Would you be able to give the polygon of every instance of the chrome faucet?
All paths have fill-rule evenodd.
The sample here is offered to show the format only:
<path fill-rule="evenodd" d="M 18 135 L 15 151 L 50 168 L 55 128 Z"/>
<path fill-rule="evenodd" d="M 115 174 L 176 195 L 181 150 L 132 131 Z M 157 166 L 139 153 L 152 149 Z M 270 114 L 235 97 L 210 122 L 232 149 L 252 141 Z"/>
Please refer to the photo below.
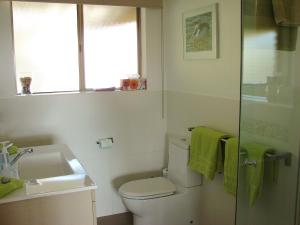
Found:
<path fill-rule="evenodd" d="M 7 168 L 9 164 L 8 159 L 9 161 L 8 147 L 9 149 L 12 145 L 13 147 L 13 143 L 12 143 L 9 141 L 2 141 L 4 142 L 0 142 L 1 149 L 0 153 L 1 159 L 1 169 L 5 169 Z"/>
<path fill-rule="evenodd" d="M 32 148 L 28 148 L 23 150 L 20 152 L 11 160 L 10 159 L 9 155 L 8 150 L 12 145 L 13 147 L 13 143 L 12 143 L 8 141 L 3 141 L 5 142 L 0 142 L 2 149 L 0 149 L 0 160 L 2 165 L 0 165 L 0 170 L 4 170 L 8 168 L 9 166 L 13 166 L 22 156 L 28 153 L 32 153 L 33 151 L 33 149 Z"/>
<path fill-rule="evenodd" d="M 33 153 L 33 149 L 32 148 L 29 148 L 25 149 L 17 154 L 9 163 L 11 167 L 12 166 L 24 155 L 28 153 Z"/>

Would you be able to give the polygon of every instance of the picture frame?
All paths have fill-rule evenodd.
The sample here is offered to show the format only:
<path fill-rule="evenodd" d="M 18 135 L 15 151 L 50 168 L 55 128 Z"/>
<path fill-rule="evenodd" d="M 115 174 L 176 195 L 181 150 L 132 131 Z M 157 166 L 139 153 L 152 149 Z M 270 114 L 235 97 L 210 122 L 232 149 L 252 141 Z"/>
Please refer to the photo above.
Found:
<path fill-rule="evenodd" d="M 183 19 L 184 53 L 184 59 L 190 60 L 193 59 L 214 59 L 218 58 L 218 4 L 216 3 L 211 5 L 201 8 L 194 10 L 188 11 L 183 13 Z"/>

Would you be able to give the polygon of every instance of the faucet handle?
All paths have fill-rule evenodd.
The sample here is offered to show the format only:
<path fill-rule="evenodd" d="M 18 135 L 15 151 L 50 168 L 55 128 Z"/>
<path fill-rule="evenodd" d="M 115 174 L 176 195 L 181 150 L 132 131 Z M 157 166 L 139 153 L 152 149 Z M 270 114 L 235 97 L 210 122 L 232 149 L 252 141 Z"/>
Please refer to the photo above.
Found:
<path fill-rule="evenodd" d="M 7 153 L 7 150 L 14 145 L 12 142 L 8 141 L 2 141 L 4 142 L 0 142 L 0 152 L 5 153 L 3 154 Z"/>
<path fill-rule="evenodd" d="M 13 143 L 9 141 L 2 141 L 4 142 L 0 142 L 0 146 L 2 146 L 2 149 L 0 150 L 3 150 L 3 148 L 7 148 L 6 149 L 11 147 L 12 145 L 13 147 Z"/>
<path fill-rule="evenodd" d="M 8 149 L 14 145 L 13 143 L 8 143 L 10 144 L 6 145 L 6 149 Z"/>
<path fill-rule="evenodd" d="M 0 160 L 4 162 L 0 163 L 2 164 L 1 167 L 2 167 L 1 170 L 3 170 L 7 168 L 8 168 L 9 158 L 7 149 L 13 145 L 13 144 L 8 141 L 3 141 L 5 142 L 0 142 L 0 143 L 2 146 L 1 155 L 3 159 Z"/>

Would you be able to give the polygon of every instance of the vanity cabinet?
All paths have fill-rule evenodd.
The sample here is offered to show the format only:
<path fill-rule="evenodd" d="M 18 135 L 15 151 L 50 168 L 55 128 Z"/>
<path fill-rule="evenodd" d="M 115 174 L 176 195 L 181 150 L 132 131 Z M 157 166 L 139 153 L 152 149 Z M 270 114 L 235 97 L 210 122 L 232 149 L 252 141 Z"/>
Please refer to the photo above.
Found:
<path fill-rule="evenodd" d="M 34 198 L 26 200 L 1 204 L 0 207 L 0 225 L 97 225 L 96 219 L 95 202 L 95 190 L 89 190 L 56 195 L 46 197 Z"/>

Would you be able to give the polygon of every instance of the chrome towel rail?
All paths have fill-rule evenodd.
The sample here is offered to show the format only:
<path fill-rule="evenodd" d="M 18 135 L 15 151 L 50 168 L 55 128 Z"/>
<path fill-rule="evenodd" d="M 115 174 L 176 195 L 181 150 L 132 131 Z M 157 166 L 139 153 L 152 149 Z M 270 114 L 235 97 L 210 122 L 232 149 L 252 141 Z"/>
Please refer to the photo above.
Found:
<path fill-rule="evenodd" d="M 276 153 L 274 154 L 270 153 L 266 153 L 266 155 L 265 156 L 272 160 L 284 160 L 285 167 L 286 166 L 291 166 L 292 158 L 292 154 L 289 152 L 283 152 L 281 153 Z"/>
<path fill-rule="evenodd" d="M 292 163 L 292 154 L 290 152 L 286 152 L 274 153 L 268 152 L 266 153 L 265 154 L 265 159 L 268 161 L 272 161 L 279 160 L 277 161 L 283 160 L 285 166 L 290 167 Z M 244 161 L 244 165 L 256 166 L 256 161 L 254 160 L 245 159 Z M 247 156 L 247 152 L 243 151 L 241 153 L 240 151 L 240 156 Z"/>
<path fill-rule="evenodd" d="M 284 161 L 284 165 L 289 167 L 292 163 L 292 154 L 289 152 L 278 152 L 273 149 L 269 149 L 265 154 L 265 159 L 269 161 L 273 161 L 276 160 L 280 161 L 282 160 Z M 244 163 L 246 164 L 244 165 L 255 166 L 256 166 L 256 161 L 252 161 L 248 159 L 246 159 Z M 247 156 L 247 152 L 244 150 L 240 152 L 240 156 Z M 225 138 L 221 139 L 221 141 L 224 145 L 226 143 L 228 138 Z M 191 132 L 194 128 L 195 127 L 191 127 L 187 130 Z M 223 149 L 224 151 L 224 148 Z"/>

